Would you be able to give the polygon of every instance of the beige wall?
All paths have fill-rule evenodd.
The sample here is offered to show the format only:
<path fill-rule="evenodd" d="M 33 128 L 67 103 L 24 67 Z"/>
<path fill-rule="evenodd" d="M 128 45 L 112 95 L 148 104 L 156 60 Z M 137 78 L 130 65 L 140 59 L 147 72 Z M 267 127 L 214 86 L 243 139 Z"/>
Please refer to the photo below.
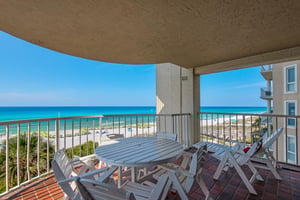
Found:
<path fill-rule="evenodd" d="M 288 62 L 276 64 L 273 65 L 273 98 L 274 110 L 274 114 L 286 114 L 285 111 L 285 101 L 288 100 L 296 100 L 297 107 L 296 111 L 296 115 L 300 115 L 300 98 L 299 94 L 300 86 L 299 82 L 300 74 L 300 61 L 296 61 L 292 62 Z M 293 64 L 297 64 L 297 91 L 294 93 L 286 93 L 285 90 L 285 67 Z M 286 134 L 291 135 L 296 135 L 296 129 L 289 128 L 285 128 L 285 119 L 279 117 L 277 126 L 280 127 L 284 127 L 284 131 L 278 141 L 278 156 L 279 160 L 284 160 L 285 162 L 286 137 L 285 139 Z M 299 147 L 300 141 L 298 136 L 298 150 L 300 149 L 300 145 Z M 300 158 L 299 153 L 297 153 L 298 159 L 299 160 Z M 300 127 L 298 124 L 298 131 Z M 274 126 L 276 126 L 276 123 L 274 123 Z"/>
<path fill-rule="evenodd" d="M 165 63 L 163 64 L 158 64 L 156 67 L 156 104 L 157 114 L 170 114 L 187 113 L 191 113 L 191 119 L 189 123 L 194 126 L 189 130 L 189 138 L 188 138 L 190 145 L 194 141 L 197 130 L 198 124 L 197 115 L 199 111 L 200 103 L 200 89 L 199 76 L 194 74 L 192 69 L 186 69 L 170 63 Z M 172 123 L 168 120 L 167 127 L 162 127 L 164 124 L 160 127 L 161 129 L 168 128 L 167 132 L 171 132 L 169 123 Z"/>

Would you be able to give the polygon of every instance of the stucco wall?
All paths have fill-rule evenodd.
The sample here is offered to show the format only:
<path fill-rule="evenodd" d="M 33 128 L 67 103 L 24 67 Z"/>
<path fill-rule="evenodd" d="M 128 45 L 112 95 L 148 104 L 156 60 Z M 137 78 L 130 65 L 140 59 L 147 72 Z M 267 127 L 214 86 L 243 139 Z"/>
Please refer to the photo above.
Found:
<path fill-rule="evenodd" d="M 299 82 L 300 74 L 300 61 L 296 61 L 292 62 L 288 62 L 276 64 L 273 65 L 273 89 L 274 87 L 273 96 L 274 110 L 274 114 L 286 114 L 285 107 L 285 101 L 290 100 L 296 100 L 297 107 L 296 111 L 296 115 L 300 115 L 300 99 L 299 92 L 300 86 Z M 284 129 L 283 133 L 279 139 L 278 142 L 278 156 L 279 160 L 285 160 L 286 158 L 286 134 L 291 135 L 296 135 L 296 128 L 286 128 L 285 123 L 286 125 L 285 119 L 281 118 L 278 118 L 277 122 L 278 122 L 277 126 L 280 127 L 284 127 Z M 297 91 L 294 93 L 286 93 L 285 90 L 285 71 L 285 67 L 293 64 L 297 64 Z M 298 136 L 298 151 L 300 148 L 300 141 Z M 298 159 L 299 160 L 300 158 L 299 153 L 297 153 Z M 297 129 L 299 130 L 300 126 L 298 125 Z M 274 126 L 276 126 L 276 123 L 274 123 Z M 300 122 L 299 120 L 298 123 Z"/>
<path fill-rule="evenodd" d="M 189 123 L 189 142 L 193 142 L 195 133 L 198 126 L 197 119 L 197 112 L 199 112 L 200 102 L 200 93 L 199 76 L 194 76 L 193 71 L 194 70 L 182 68 L 176 65 L 169 63 L 165 63 L 163 64 L 158 64 L 156 68 L 156 106 L 157 114 L 169 114 L 190 113 L 191 117 Z M 168 123 L 165 123 L 160 126 L 161 129 L 165 129 L 169 132 L 171 132 L 170 125 L 171 121 L 168 121 Z"/>

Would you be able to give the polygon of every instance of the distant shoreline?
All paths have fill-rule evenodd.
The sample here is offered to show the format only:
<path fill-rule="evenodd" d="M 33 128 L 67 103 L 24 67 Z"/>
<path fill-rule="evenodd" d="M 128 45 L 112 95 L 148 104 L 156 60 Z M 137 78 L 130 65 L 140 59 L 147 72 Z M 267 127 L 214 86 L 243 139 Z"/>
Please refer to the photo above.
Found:
<path fill-rule="evenodd" d="M 0 121 L 5 121 L 29 119 L 36 119 L 58 117 L 69 117 L 78 116 L 101 115 L 127 114 L 156 114 L 156 106 L 4 106 L 0 106 Z M 232 113 L 261 113 L 266 111 L 266 107 L 254 106 L 203 106 L 198 110 L 201 112 L 207 112 Z"/>

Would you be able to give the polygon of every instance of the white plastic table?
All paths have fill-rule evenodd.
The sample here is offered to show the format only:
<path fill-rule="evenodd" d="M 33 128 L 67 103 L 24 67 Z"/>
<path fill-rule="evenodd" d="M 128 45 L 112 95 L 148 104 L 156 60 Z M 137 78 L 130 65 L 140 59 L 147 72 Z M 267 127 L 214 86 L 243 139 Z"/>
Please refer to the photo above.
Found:
<path fill-rule="evenodd" d="M 96 148 L 95 153 L 98 159 L 110 165 L 122 167 L 132 167 L 132 181 L 135 181 L 135 174 L 134 167 L 146 167 L 153 166 L 170 162 L 177 160 L 182 154 L 184 149 L 182 145 L 175 141 L 169 139 L 153 137 L 133 137 L 131 138 L 127 138 L 121 139 L 116 141 L 116 143 L 101 146 Z"/>

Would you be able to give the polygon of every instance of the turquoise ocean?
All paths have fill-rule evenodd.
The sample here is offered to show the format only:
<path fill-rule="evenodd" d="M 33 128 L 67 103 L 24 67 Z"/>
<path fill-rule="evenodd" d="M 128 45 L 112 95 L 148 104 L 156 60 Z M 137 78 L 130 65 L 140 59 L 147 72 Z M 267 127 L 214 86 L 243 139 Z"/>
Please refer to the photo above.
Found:
<path fill-rule="evenodd" d="M 142 106 L 138 107 L 118 106 L 111 107 L 97 106 L 62 106 L 40 107 L 35 107 L 0 107 L 0 121 L 22 120 L 29 119 L 38 119 L 43 118 L 62 117 L 84 116 L 95 115 L 104 115 L 127 114 L 155 114 L 157 108 L 153 106 Z M 266 111 L 266 107 L 233 107 L 211 106 L 204 106 L 200 108 L 201 112 L 227 113 L 261 113 Z"/>

